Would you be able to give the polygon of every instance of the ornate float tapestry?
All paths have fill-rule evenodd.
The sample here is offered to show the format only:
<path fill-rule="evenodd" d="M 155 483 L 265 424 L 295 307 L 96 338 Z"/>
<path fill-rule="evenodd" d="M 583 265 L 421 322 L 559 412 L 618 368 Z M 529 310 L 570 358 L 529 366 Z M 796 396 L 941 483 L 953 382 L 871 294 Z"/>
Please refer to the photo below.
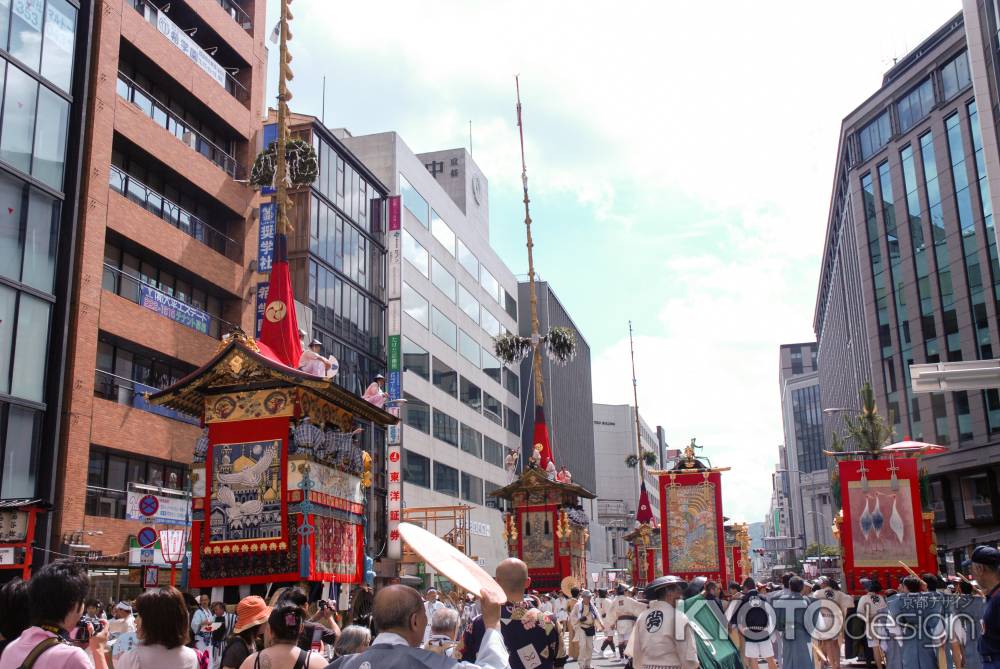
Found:
<path fill-rule="evenodd" d="M 917 539 L 914 524 L 915 517 L 909 484 L 905 481 L 894 489 L 890 480 L 869 480 L 866 487 L 861 481 L 850 481 L 848 485 L 849 497 L 849 512 L 844 515 L 850 520 L 854 560 L 855 567 L 898 567 L 900 560 L 909 566 L 918 564 Z"/>
<path fill-rule="evenodd" d="M 716 505 L 716 486 L 707 482 L 688 485 L 665 486 L 666 534 L 669 538 L 668 557 L 671 573 L 708 573 L 719 571 L 718 516 Z"/>
<path fill-rule="evenodd" d="M 356 524 L 333 518 L 316 516 L 314 519 L 316 527 L 316 570 L 328 574 L 333 574 L 337 582 L 360 582 L 363 571 L 361 525 Z"/>
<path fill-rule="evenodd" d="M 522 558 L 529 569 L 544 568 L 551 568 L 555 566 L 555 542 L 552 524 L 552 515 L 550 511 L 526 511 L 521 515 L 522 521 L 521 533 L 522 549 Z"/>
<path fill-rule="evenodd" d="M 237 443 L 221 443 L 212 445 L 209 544 L 240 544 L 240 551 L 243 544 L 259 546 L 256 550 L 267 550 L 272 542 L 266 540 L 280 540 L 283 536 L 283 497 L 282 492 L 281 439 Z"/>

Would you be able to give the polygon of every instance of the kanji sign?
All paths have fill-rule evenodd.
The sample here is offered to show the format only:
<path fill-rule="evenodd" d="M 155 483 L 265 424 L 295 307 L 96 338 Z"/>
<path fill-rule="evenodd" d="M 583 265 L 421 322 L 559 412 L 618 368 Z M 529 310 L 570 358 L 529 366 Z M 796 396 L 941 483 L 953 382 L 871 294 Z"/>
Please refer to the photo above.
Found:
<path fill-rule="evenodd" d="M 257 271 L 261 273 L 269 273 L 272 268 L 274 249 L 276 226 L 276 205 L 272 201 L 259 206 L 259 225 Z"/>

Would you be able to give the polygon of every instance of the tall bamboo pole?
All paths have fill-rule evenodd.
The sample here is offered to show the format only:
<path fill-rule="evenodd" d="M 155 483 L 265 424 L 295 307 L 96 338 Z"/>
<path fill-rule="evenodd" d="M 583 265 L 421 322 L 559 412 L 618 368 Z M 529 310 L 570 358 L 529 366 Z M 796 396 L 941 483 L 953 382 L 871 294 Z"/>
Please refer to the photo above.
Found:
<path fill-rule="evenodd" d="M 629 328 L 630 348 L 634 402 L 636 437 L 636 454 L 638 459 L 637 470 L 639 488 L 640 490 L 644 479 L 644 462 L 641 443 L 641 426 L 637 395 L 637 382 L 635 368 L 633 336 L 632 324 L 629 320 Z"/>
<path fill-rule="evenodd" d="M 539 332 L 538 310 L 533 259 L 533 244 L 531 232 L 531 220 L 529 208 L 528 180 L 526 168 L 523 131 L 522 108 L 519 92 L 519 79 L 516 75 L 515 80 L 517 95 L 517 122 L 519 130 L 522 168 L 523 199 L 525 211 L 525 220 L 527 243 L 528 269 L 530 293 L 531 333 L 533 356 L 535 399 L 536 406 L 544 406 L 540 346 L 541 340 Z"/>
<path fill-rule="evenodd" d="M 275 179 L 277 208 L 277 233 L 286 234 L 292 229 L 288 217 L 291 202 L 287 192 L 288 181 L 287 177 L 286 144 L 288 140 L 288 101 L 293 98 L 288 88 L 288 82 L 294 78 L 289 63 L 293 60 L 288 49 L 288 43 L 292 37 L 289 28 L 289 22 L 293 17 L 289 10 L 290 0 L 280 0 L 280 24 L 278 100 Z"/>

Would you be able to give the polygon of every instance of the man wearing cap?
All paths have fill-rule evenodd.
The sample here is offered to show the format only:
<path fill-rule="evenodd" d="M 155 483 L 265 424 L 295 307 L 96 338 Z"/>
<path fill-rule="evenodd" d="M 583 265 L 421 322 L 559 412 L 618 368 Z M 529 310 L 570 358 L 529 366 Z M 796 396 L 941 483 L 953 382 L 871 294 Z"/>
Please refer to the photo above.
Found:
<path fill-rule="evenodd" d="M 115 639 L 118 635 L 130 632 L 136 632 L 136 625 L 131 606 L 126 601 L 121 601 L 113 608 L 113 619 L 109 623 L 109 639 Z"/>
<path fill-rule="evenodd" d="M 612 602 L 610 609 L 611 611 L 605 622 L 608 629 L 613 629 L 617 634 L 619 657 L 624 659 L 626 646 L 629 641 L 638 616 L 646 611 L 646 606 L 637 600 L 630 596 L 628 588 L 623 584 L 619 584 L 616 589 L 616 595 Z"/>
<path fill-rule="evenodd" d="M 698 669 L 699 663 L 693 630 L 686 615 L 675 608 L 687 584 L 676 576 L 662 576 L 651 582 L 645 589 L 645 594 L 650 603 L 649 608 L 638 617 L 626 652 L 631 655 L 635 669 Z"/>
<path fill-rule="evenodd" d="M 578 641 L 579 651 L 577 659 L 580 669 L 590 669 L 594 647 L 594 639 L 597 631 L 605 629 L 604 624 L 599 613 L 594 605 L 591 590 L 584 589 L 580 593 L 580 600 L 570 613 L 569 623 L 574 628 L 574 638 Z"/>
<path fill-rule="evenodd" d="M 309 344 L 307 348 L 303 349 L 298 365 L 299 370 L 315 376 L 329 378 L 333 378 L 338 372 L 339 368 L 339 364 L 337 360 L 334 356 L 325 357 L 321 354 L 322 348 L 322 344 L 319 340 L 314 338 Z"/>
<path fill-rule="evenodd" d="M 979 546 L 973 552 L 971 558 L 971 574 L 986 594 L 986 603 L 982 619 L 983 631 L 978 643 L 978 650 L 982 660 L 983 669 L 1000 669 L 1000 550 L 987 546 Z"/>
<path fill-rule="evenodd" d="M 380 408 L 383 407 L 388 396 L 384 390 L 385 378 L 382 374 L 377 374 L 372 382 L 366 389 L 363 395 L 364 400 Z"/>

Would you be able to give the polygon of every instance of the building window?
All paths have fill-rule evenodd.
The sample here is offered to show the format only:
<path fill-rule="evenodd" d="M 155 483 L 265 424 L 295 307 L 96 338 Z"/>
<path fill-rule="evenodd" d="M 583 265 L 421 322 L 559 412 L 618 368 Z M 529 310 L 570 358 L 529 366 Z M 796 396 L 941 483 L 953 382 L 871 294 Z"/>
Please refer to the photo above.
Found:
<path fill-rule="evenodd" d="M 966 522 L 990 522 L 994 519 L 993 506 L 993 494 L 991 477 L 987 472 L 959 477 L 963 506 L 963 514 Z"/>
<path fill-rule="evenodd" d="M 143 484 L 182 491 L 188 489 L 190 468 L 183 463 L 165 461 L 92 446 L 89 456 L 86 503 L 86 515 L 124 519 L 126 515 L 127 492 L 130 484 Z"/>
<path fill-rule="evenodd" d="M 47 293 L 53 293 L 55 269 L 55 256 L 58 239 L 60 212 L 60 203 L 42 192 L 30 187 L 24 182 L 3 172 L 0 176 L 0 210 L 6 213 L 0 217 L 0 275 Z"/>
<path fill-rule="evenodd" d="M 482 433 L 464 424 L 461 427 L 461 450 L 462 450 L 478 458 L 482 458 Z"/>
<path fill-rule="evenodd" d="M 44 382 L 46 374 L 46 359 L 51 303 L 0 284 L 0 392 L 38 402 L 44 402 Z"/>
<path fill-rule="evenodd" d="M 481 363 L 480 358 L 480 346 L 474 338 L 463 330 L 459 331 L 459 348 L 462 356 L 471 362 L 479 369 Z"/>
<path fill-rule="evenodd" d="M 798 375 L 803 373 L 803 368 L 802 353 L 800 348 L 794 348 L 790 350 L 791 368 L 792 374 Z"/>
<path fill-rule="evenodd" d="M 411 371 L 425 380 L 430 380 L 430 358 L 428 352 L 405 337 L 401 337 L 402 359 L 403 371 Z"/>
<path fill-rule="evenodd" d="M 403 311 L 426 329 L 428 326 L 428 301 L 419 293 L 407 283 L 403 281 L 402 288 L 402 301 Z"/>
<path fill-rule="evenodd" d="M 935 525 L 941 527 L 949 525 L 949 508 L 950 504 L 949 493 L 949 488 L 947 479 L 934 479 L 929 482 L 928 488 L 929 494 L 929 508 L 934 514 L 934 521 Z"/>
<path fill-rule="evenodd" d="M 431 213 L 431 230 L 432 234 L 451 256 L 455 256 L 455 234 L 451 229 L 436 212 L 432 208 Z"/>
<path fill-rule="evenodd" d="M 905 132 L 924 119 L 933 107 L 935 102 L 932 82 L 929 78 L 913 89 L 897 102 L 897 113 L 901 132 Z"/>
<path fill-rule="evenodd" d="M 482 328 L 492 337 L 501 336 L 502 330 L 499 320 L 483 305 L 481 309 L 481 318 Z"/>
<path fill-rule="evenodd" d="M 473 295 L 460 284 L 458 286 L 458 307 L 478 325 L 480 322 L 480 303 Z"/>
<path fill-rule="evenodd" d="M 503 445 L 488 436 L 484 436 L 483 460 L 497 467 L 503 468 L 505 456 Z"/>
<path fill-rule="evenodd" d="M 449 396 L 454 397 L 458 397 L 458 375 L 456 371 L 436 357 L 433 357 L 433 385 Z"/>
<path fill-rule="evenodd" d="M 516 300 L 505 290 L 503 290 L 505 301 L 505 310 L 510 317 L 516 322 L 518 317 L 517 306 Z"/>
<path fill-rule="evenodd" d="M 43 412 L 26 407 L 0 402 L 0 464 L 0 498 L 32 498 L 37 496 L 36 481 L 39 464 Z"/>
<path fill-rule="evenodd" d="M 862 160 L 866 160 L 880 150 L 889 140 L 891 136 L 891 132 L 889 116 L 887 112 L 883 112 L 880 116 L 859 131 L 858 136 Z"/>
<path fill-rule="evenodd" d="M 460 400 L 478 413 L 481 411 L 482 401 L 482 392 L 479 386 L 471 382 L 464 377 L 461 377 L 460 384 Z"/>
<path fill-rule="evenodd" d="M 499 360 L 491 354 L 484 348 L 482 351 L 482 369 L 487 376 L 499 384 L 502 382 L 501 376 L 502 366 Z"/>
<path fill-rule="evenodd" d="M 943 97 L 945 101 L 949 100 L 971 83 L 971 79 L 969 69 L 967 52 L 964 51 L 941 68 L 942 88 Z"/>
<path fill-rule="evenodd" d="M 503 377 L 503 385 L 509 392 L 518 397 L 520 396 L 519 389 L 519 378 L 518 374 L 510 369 L 505 367 L 502 371 Z"/>
<path fill-rule="evenodd" d="M 430 434 L 430 408 L 428 404 L 405 392 L 404 397 L 407 401 L 403 411 L 405 424 L 427 434 Z"/>
<path fill-rule="evenodd" d="M 488 480 L 484 482 L 484 486 L 485 506 L 489 508 L 498 509 L 502 509 L 504 505 L 503 501 L 490 494 L 502 487 Z"/>
<path fill-rule="evenodd" d="M 458 446 L 459 442 L 458 421 L 438 409 L 433 409 L 433 436 L 438 439 L 453 446 Z"/>
<path fill-rule="evenodd" d="M 429 206 L 427 202 L 402 174 L 399 174 L 400 186 L 400 191 L 404 205 L 425 229 L 429 226 Z"/>
<path fill-rule="evenodd" d="M 515 435 L 520 435 L 521 425 L 520 415 L 515 411 L 509 407 L 505 407 L 506 413 L 506 426 L 509 432 Z"/>
<path fill-rule="evenodd" d="M 434 490 L 440 493 L 455 497 L 459 497 L 459 473 L 457 469 L 435 461 L 434 464 Z"/>
<path fill-rule="evenodd" d="M 425 277 L 429 277 L 428 260 L 429 256 L 425 248 L 404 229 L 402 232 L 402 239 L 403 257 L 408 261 Z"/>
<path fill-rule="evenodd" d="M 430 461 L 427 457 L 417 454 L 412 451 L 403 449 L 403 478 L 404 482 L 414 484 L 429 489 L 431 486 Z"/>
<path fill-rule="evenodd" d="M 503 426 L 503 407 L 499 400 L 484 391 L 483 396 L 483 414 L 489 419 L 499 425 Z"/>
<path fill-rule="evenodd" d="M 481 505 L 483 504 L 483 480 L 465 472 L 461 472 L 461 496 L 463 500 Z"/>
<path fill-rule="evenodd" d="M 460 239 L 457 242 L 458 260 L 462 267 L 472 276 L 474 280 L 479 281 L 479 262 L 477 258 Z"/>
<path fill-rule="evenodd" d="M 480 267 L 480 281 L 481 285 L 485 291 L 492 299 L 498 303 L 500 303 L 500 293 L 501 289 L 499 283 L 489 271 L 484 267 Z"/>
<path fill-rule="evenodd" d="M 436 307 L 432 307 L 432 332 L 452 349 L 456 349 L 457 345 L 457 328 L 453 321 L 440 312 Z"/>
<path fill-rule="evenodd" d="M 440 264 L 435 257 L 432 261 L 432 282 L 450 301 L 455 302 L 456 298 L 456 284 L 454 276 Z"/>

